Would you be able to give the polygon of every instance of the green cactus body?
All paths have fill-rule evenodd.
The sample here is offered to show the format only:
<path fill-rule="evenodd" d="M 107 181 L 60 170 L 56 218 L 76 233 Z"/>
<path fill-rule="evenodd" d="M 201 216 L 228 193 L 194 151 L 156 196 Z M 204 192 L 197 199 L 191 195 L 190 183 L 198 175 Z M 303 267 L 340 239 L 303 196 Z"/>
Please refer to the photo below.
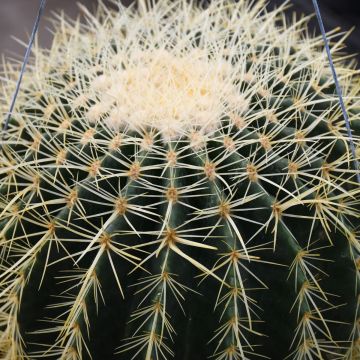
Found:
<path fill-rule="evenodd" d="M 346 130 L 320 38 L 307 36 L 307 17 L 286 23 L 282 8 L 269 13 L 264 10 L 264 1 L 216 1 L 205 10 L 185 1 L 162 1 L 151 7 L 140 1 L 138 8 L 110 10 L 101 3 L 95 16 L 84 10 L 86 23 L 58 18 L 51 50 L 37 49 L 25 77 L 8 130 L 3 136 L 0 163 L 0 229 L 1 259 L 0 286 L 0 358 L 9 360 L 32 359 L 145 359 L 275 359 L 359 359 L 359 260 L 360 192 Z M 342 39 L 333 44 L 333 53 L 351 123 L 356 154 L 359 158 L 360 130 L 359 77 L 351 62 L 341 53 Z M 2 110 L 6 114 L 18 67 L 5 63 Z"/>

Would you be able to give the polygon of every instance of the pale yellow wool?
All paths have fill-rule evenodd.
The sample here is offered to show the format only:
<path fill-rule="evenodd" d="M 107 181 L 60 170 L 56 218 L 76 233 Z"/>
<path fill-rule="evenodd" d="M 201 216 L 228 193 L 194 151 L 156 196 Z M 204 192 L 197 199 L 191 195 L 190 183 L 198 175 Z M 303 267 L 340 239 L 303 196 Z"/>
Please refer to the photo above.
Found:
<path fill-rule="evenodd" d="M 212 131 L 220 125 L 220 120 L 224 114 L 228 114 L 229 108 L 237 108 L 245 111 L 248 107 L 248 102 L 237 87 L 231 83 L 233 66 L 221 58 L 209 59 L 208 52 L 194 49 L 186 53 L 175 54 L 170 51 L 154 49 L 130 52 L 130 58 L 117 60 L 122 61 L 126 60 L 128 64 L 126 69 L 108 71 L 91 79 L 90 90 L 97 94 L 99 100 L 89 108 L 86 115 L 90 122 L 96 122 L 103 113 L 110 113 L 103 118 L 108 126 L 117 129 L 128 126 L 134 129 L 151 127 L 160 130 L 164 137 L 177 137 L 194 128 L 201 129 L 204 133 Z"/>

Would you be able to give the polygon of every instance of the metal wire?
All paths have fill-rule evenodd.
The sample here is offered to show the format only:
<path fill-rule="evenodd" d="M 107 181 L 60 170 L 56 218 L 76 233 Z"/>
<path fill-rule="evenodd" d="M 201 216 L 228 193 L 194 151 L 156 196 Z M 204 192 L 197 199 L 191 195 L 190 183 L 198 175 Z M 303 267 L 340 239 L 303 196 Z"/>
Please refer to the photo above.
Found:
<path fill-rule="evenodd" d="M 5 121 L 3 125 L 3 131 L 5 132 L 8 128 L 9 122 L 15 105 L 16 99 L 18 95 L 21 83 L 31 51 L 32 46 L 39 26 L 40 20 L 42 16 L 45 7 L 46 1 L 47 0 L 41 0 L 37 16 L 35 20 L 34 26 L 32 32 L 26 51 L 21 69 L 14 94 L 13 95 L 11 103 L 10 108 Z"/>
<path fill-rule="evenodd" d="M 360 173 L 359 164 L 356 158 L 356 152 L 351 129 L 349 117 L 344 104 L 342 91 L 340 86 L 335 68 L 330 50 L 328 38 L 327 38 L 321 14 L 317 0 L 312 0 L 322 36 L 324 41 L 325 47 L 331 70 L 334 80 L 338 97 L 339 98 L 339 102 L 345 122 L 347 130 L 349 141 L 350 146 L 353 158 L 353 162 L 356 173 L 357 180 L 360 185 Z"/>

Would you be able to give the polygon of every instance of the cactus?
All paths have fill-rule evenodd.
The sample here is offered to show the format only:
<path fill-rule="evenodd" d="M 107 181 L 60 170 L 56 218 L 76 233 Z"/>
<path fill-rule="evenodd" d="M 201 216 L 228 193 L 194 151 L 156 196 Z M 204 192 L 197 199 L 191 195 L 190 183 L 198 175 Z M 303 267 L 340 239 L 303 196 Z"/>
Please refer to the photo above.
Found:
<path fill-rule="evenodd" d="M 7 132 L 3 131 L 0 168 L 0 358 L 9 360 L 32 359 L 145 359 L 227 359 L 360 359 L 359 274 L 360 189 L 345 125 L 321 38 L 308 35 L 308 16 L 286 20 L 283 7 L 267 12 L 264 1 L 215 1 L 206 7 L 182 0 L 155 3 L 140 1 L 137 7 L 110 9 L 100 2 L 95 14 L 82 7 L 85 21 L 67 19 L 63 14 L 54 19 L 54 43 L 49 51 L 35 47 Z M 359 75 L 351 58 L 342 52 L 345 34 L 334 31 L 329 34 L 353 134 L 353 139 L 359 159 L 360 127 Z M 2 114 L 7 112 L 19 66 L 6 62 L 3 67 Z"/>

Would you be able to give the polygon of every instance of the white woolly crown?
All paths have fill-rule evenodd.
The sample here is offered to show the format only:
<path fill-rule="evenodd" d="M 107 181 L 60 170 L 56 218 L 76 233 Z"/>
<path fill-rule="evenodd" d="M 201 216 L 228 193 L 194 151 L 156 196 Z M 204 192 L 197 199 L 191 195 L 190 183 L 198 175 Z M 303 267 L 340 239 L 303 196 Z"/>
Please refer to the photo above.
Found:
<path fill-rule="evenodd" d="M 207 51 L 197 51 L 193 49 L 185 53 L 181 51 L 171 51 L 163 49 L 136 49 L 128 54 L 114 56 L 111 60 L 116 69 L 106 69 L 102 75 L 93 77 L 89 90 L 94 91 L 98 99 L 88 110 L 86 114 L 90 122 L 96 122 L 104 113 L 109 114 L 103 119 L 111 128 L 118 129 L 124 126 L 137 129 L 146 128 L 155 128 L 160 130 L 164 136 L 169 137 L 177 136 L 193 128 L 202 129 L 206 132 L 212 130 L 218 126 L 222 117 L 235 109 L 246 108 L 247 103 L 240 91 L 232 82 L 234 68 L 220 56 L 210 60 Z M 123 68 L 117 69 L 118 64 L 125 64 Z"/>
<path fill-rule="evenodd" d="M 86 118 L 93 123 L 101 118 L 110 127 L 116 129 L 125 127 L 135 129 L 154 128 L 160 131 L 165 138 L 174 138 L 195 130 L 206 133 L 217 128 L 223 118 L 235 113 L 241 114 L 248 110 L 249 101 L 235 80 L 244 75 L 246 58 L 245 42 L 239 41 L 238 45 L 232 49 L 231 57 L 226 50 L 229 46 L 225 40 L 237 24 L 232 23 L 225 7 L 214 7 L 203 13 L 181 0 L 172 4 L 165 0 L 150 10 L 139 11 L 135 16 L 130 16 L 129 10 L 123 9 L 116 18 L 112 18 L 102 30 L 91 37 L 82 46 L 81 57 L 87 59 L 79 64 L 77 70 L 84 74 L 91 74 L 87 97 L 81 95 L 73 101 L 73 107 L 86 106 Z M 97 67 L 87 60 L 93 56 L 94 52 L 103 56 L 101 66 Z M 240 61 L 232 62 L 233 56 L 240 56 Z M 79 61 L 74 55 L 74 61 Z M 116 50 L 112 51 L 111 44 Z"/>

